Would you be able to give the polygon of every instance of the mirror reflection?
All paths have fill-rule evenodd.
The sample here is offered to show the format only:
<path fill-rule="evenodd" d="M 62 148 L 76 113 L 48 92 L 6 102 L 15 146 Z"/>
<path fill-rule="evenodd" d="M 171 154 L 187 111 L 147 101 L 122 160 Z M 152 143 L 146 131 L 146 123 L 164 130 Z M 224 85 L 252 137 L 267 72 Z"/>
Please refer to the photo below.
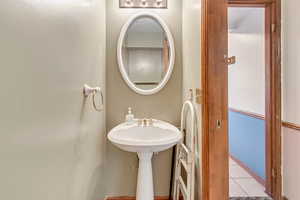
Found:
<path fill-rule="evenodd" d="M 167 72 L 169 67 L 170 55 L 170 51 L 169 42 L 166 34 L 160 23 L 153 18 L 145 16 L 144 17 L 138 18 L 131 24 L 126 33 L 123 44 L 122 49 L 122 56 L 124 67 L 129 78 L 131 82 L 135 84 L 136 87 L 145 90 L 156 88 L 160 84 L 164 78 Z"/>

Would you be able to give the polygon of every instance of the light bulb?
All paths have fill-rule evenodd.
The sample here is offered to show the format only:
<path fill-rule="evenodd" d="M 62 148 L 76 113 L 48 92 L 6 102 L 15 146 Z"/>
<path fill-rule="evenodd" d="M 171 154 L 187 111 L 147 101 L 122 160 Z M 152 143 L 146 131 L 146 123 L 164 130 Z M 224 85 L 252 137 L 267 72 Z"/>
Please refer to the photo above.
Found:
<path fill-rule="evenodd" d="M 146 8 L 147 4 L 146 0 L 141 0 L 141 4 L 144 8 L 145 6 Z"/>
<path fill-rule="evenodd" d="M 156 0 L 157 7 L 163 6 L 162 5 L 163 0 Z"/>
<path fill-rule="evenodd" d="M 126 6 L 130 7 L 131 5 L 132 7 L 132 0 L 126 0 Z"/>

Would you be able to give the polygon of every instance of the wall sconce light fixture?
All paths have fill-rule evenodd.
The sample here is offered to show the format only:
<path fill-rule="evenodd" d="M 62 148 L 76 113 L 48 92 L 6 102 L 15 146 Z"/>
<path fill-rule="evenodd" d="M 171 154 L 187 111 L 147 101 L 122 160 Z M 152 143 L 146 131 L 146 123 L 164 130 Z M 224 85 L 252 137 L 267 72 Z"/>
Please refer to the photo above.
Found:
<path fill-rule="evenodd" d="M 133 5 L 132 2 L 133 4 L 132 0 L 125 0 L 125 6 L 127 7 L 131 7 Z"/>
<path fill-rule="evenodd" d="M 141 0 L 141 6 L 143 7 L 147 7 L 147 1 L 145 0 Z"/>
<path fill-rule="evenodd" d="M 167 7 L 167 1 L 169 0 L 119 0 L 119 7 L 122 8 L 151 8 L 162 9 L 166 9 Z"/>

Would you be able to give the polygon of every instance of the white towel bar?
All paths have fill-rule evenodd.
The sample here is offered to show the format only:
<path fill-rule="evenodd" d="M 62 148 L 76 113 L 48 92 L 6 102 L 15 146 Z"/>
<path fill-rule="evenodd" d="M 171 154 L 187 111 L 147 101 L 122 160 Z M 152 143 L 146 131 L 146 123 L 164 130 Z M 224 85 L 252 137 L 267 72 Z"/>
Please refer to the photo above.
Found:
<path fill-rule="evenodd" d="M 183 105 L 181 115 L 181 131 L 185 139 L 182 139 L 181 143 L 176 146 L 175 176 L 174 183 L 173 200 L 179 200 L 181 194 L 184 200 L 194 200 L 194 196 L 195 174 L 195 119 L 195 112 L 194 107 L 191 101 L 186 101 Z M 186 135 L 186 131 L 187 115 L 188 113 L 190 113 L 190 129 L 191 133 Z M 186 177 L 187 181 L 185 185 L 185 183 L 182 176 L 181 171 L 186 170 Z"/>

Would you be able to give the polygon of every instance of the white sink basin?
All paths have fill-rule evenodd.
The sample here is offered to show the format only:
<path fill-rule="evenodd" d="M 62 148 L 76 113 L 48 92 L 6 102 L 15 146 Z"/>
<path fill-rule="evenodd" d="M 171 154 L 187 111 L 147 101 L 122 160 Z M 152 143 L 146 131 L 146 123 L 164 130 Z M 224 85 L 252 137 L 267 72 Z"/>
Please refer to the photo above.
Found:
<path fill-rule="evenodd" d="M 154 120 L 153 125 L 149 126 L 139 126 L 137 121 L 129 125 L 125 122 L 117 126 L 110 131 L 108 135 L 108 139 L 115 145 L 121 149 L 125 151 L 134 152 L 138 153 L 139 161 L 139 167 L 137 189 L 136 200 L 154 200 L 152 169 L 152 165 L 151 160 L 153 152 L 159 152 L 170 148 L 176 144 L 181 140 L 182 136 L 181 132 L 174 126 L 166 122 L 158 120 Z"/>
<path fill-rule="evenodd" d="M 111 130 L 108 135 L 109 140 L 114 144 L 121 149 L 125 151 L 134 152 L 159 152 L 167 149 L 173 146 L 178 142 L 179 142 L 181 138 L 181 134 L 179 130 L 175 127 L 169 123 L 157 120 L 154 120 L 153 126 L 138 126 L 137 122 L 131 125 L 127 125 L 126 123 L 122 123 Z"/>

